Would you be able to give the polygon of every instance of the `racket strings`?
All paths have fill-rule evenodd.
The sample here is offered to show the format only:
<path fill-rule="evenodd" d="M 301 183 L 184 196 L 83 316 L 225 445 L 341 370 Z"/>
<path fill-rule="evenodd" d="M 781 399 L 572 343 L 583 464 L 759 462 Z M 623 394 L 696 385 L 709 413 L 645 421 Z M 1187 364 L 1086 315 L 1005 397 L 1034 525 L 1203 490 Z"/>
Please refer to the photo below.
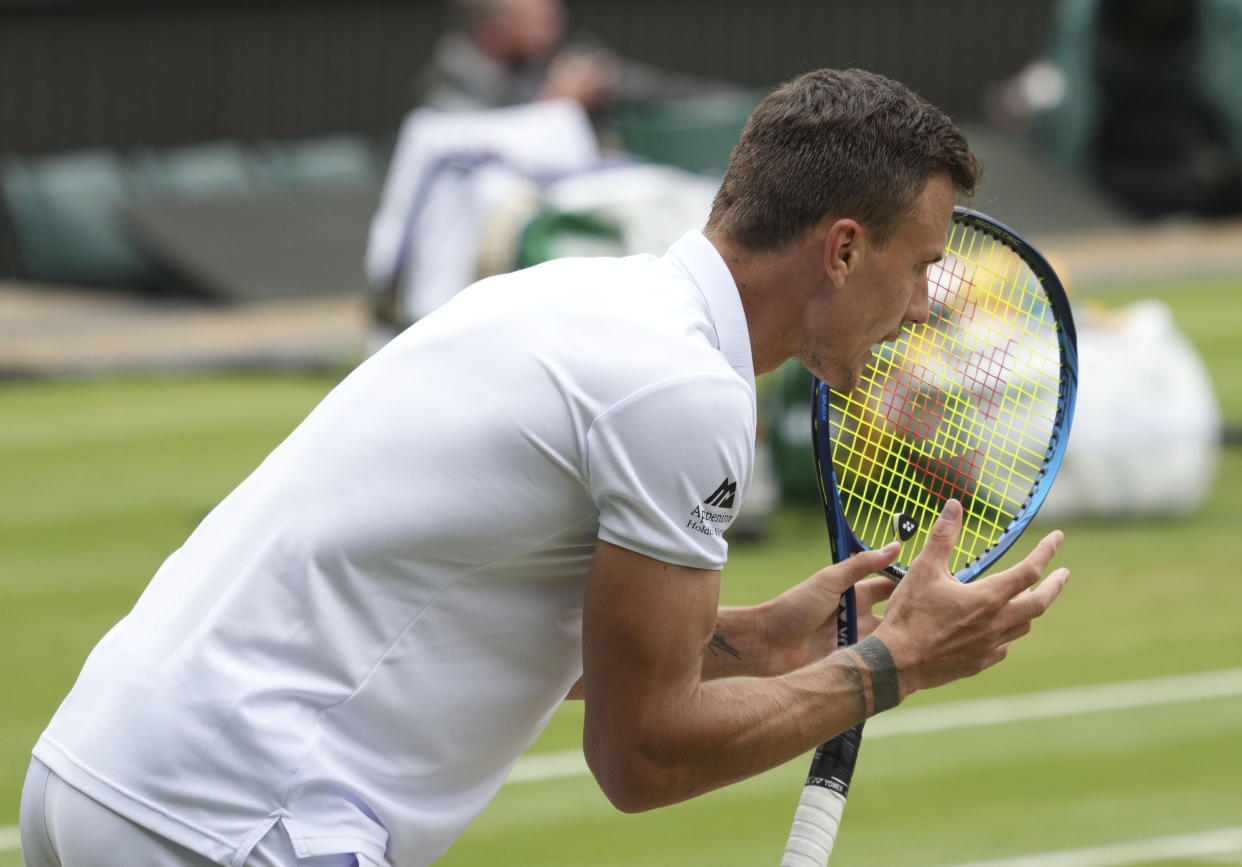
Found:
<path fill-rule="evenodd" d="M 929 323 L 907 326 L 896 343 L 882 345 L 855 392 L 832 394 L 829 412 L 834 469 L 847 519 L 861 543 L 875 548 L 892 540 L 892 516 L 899 511 L 914 518 L 918 527 L 911 550 L 919 550 L 945 501 L 953 496 L 964 504 L 963 534 L 949 566 L 956 572 L 993 546 L 1023 508 L 1042 473 L 1058 415 L 1061 357 L 1056 322 L 1039 279 L 1018 254 L 991 236 L 955 222 L 943 261 L 929 272 Z"/>

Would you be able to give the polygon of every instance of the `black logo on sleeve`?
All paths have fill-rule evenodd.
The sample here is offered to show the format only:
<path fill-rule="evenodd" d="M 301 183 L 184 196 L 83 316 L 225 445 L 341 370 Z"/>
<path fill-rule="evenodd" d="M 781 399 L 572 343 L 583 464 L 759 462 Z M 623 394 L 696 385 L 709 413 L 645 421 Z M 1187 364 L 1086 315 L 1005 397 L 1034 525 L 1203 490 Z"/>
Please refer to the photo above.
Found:
<path fill-rule="evenodd" d="M 691 530 L 710 536 L 720 536 L 734 518 L 732 511 L 716 511 L 712 509 L 733 510 L 737 485 L 727 478 L 709 495 L 703 501 L 703 507 L 695 506 L 690 512 L 686 527 Z"/>
<path fill-rule="evenodd" d="M 737 485 L 726 477 L 714 491 L 703 500 L 704 505 L 725 509 L 730 509 L 733 507 Z"/>

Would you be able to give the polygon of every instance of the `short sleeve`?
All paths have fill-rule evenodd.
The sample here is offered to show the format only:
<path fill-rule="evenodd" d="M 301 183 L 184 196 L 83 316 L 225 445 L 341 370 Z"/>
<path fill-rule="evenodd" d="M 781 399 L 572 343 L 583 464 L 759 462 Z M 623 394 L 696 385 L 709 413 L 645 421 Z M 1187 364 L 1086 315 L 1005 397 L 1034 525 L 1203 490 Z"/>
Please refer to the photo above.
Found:
<path fill-rule="evenodd" d="M 717 374 L 685 377 L 653 385 L 619 403 L 597 418 L 587 435 L 590 493 L 600 512 L 599 539 L 672 564 L 705 569 L 722 569 L 727 556 L 727 544 L 723 535 L 736 516 L 750 481 L 754 457 L 756 417 L 754 397 L 748 385 L 735 375 Z"/>

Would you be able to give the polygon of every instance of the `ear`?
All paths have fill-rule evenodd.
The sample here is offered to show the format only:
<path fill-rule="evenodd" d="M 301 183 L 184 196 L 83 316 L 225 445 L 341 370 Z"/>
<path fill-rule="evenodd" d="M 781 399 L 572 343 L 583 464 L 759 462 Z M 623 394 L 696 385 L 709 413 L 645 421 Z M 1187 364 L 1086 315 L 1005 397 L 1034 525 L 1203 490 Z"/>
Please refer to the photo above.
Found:
<path fill-rule="evenodd" d="M 862 227 L 856 220 L 844 218 L 832 221 L 825 236 L 823 253 L 825 269 L 831 281 L 836 288 L 842 288 L 849 273 L 858 265 L 862 233 Z"/>

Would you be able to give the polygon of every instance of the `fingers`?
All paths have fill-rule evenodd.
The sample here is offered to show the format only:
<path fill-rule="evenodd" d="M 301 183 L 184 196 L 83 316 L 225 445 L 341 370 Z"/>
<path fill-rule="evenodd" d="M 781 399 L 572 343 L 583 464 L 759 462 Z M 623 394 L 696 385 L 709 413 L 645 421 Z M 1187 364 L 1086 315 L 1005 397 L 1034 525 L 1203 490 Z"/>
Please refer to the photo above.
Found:
<path fill-rule="evenodd" d="M 940 515 L 930 530 L 926 543 L 915 559 L 915 564 L 922 562 L 937 564 L 945 571 L 950 557 L 958 541 L 961 532 L 962 512 L 961 504 L 955 499 L 948 499 Z"/>
<path fill-rule="evenodd" d="M 821 573 L 830 579 L 834 591 L 839 595 L 869 576 L 873 575 L 892 563 L 900 552 L 900 543 L 894 542 L 880 548 L 863 551 L 852 556 L 838 564 L 829 567 Z"/>
<path fill-rule="evenodd" d="M 859 610 L 868 610 L 872 607 L 890 598 L 898 585 L 886 577 L 868 579 L 857 584 L 856 588 Z"/>
<path fill-rule="evenodd" d="M 1022 562 L 981 582 L 980 586 L 985 587 L 996 593 L 999 598 L 1010 599 L 1038 583 L 1064 540 L 1063 532 L 1056 530 L 1044 537 L 1032 550 Z"/>
<path fill-rule="evenodd" d="M 842 595 L 852 587 L 892 563 L 900 551 L 900 544 L 895 542 L 878 549 L 862 551 L 839 563 L 835 563 L 820 570 L 782 596 L 798 609 L 809 611 L 835 611 Z M 882 598 L 876 594 L 876 603 Z M 884 579 L 891 586 L 891 580 Z"/>
<path fill-rule="evenodd" d="M 886 567 L 892 564 L 901 551 L 901 542 L 893 541 L 880 548 L 863 552 L 850 559 L 859 561 L 860 567 L 864 569 L 863 577 L 877 573 Z"/>
<path fill-rule="evenodd" d="M 1024 636 L 1030 632 L 1032 628 L 1032 624 L 1030 620 L 1023 620 L 1015 626 L 1003 632 L 1000 638 L 1000 645 L 1005 646 Z"/>
<path fill-rule="evenodd" d="M 1045 613 L 1064 587 L 1070 575 L 1070 571 L 1064 567 L 1056 570 L 1035 588 L 1014 598 L 1007 606 L 1012 616 L 1025 621 L 1029 621 Z"/>
<path fill-rule="evenodd" d="M 1062 568 L 1053 572 L 1036 588 L 1020 594 L 1005 605 L 999 623 L 1002 630 L 1001 639 L 1006 644 L 1030 631 L 1032 621 L 1045 613 L 1064 587 L 1070 575 L 1069 569 Z"/>

